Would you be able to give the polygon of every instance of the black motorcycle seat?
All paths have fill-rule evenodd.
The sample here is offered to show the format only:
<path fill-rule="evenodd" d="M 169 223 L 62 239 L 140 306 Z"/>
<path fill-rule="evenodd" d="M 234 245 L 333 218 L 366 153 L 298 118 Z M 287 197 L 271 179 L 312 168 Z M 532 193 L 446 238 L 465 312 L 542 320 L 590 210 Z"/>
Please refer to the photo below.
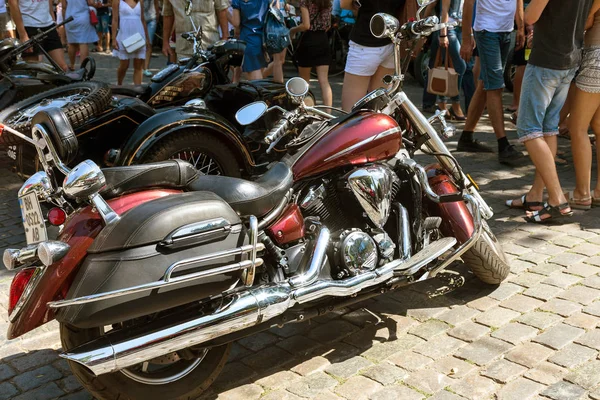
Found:
<path fill-rule="evenodd" d="M 75 71 L 70 71 L 66 73 L 62 74 L 37 74 L 37 78 L 43 81 L 50 82 L 56 82 L 66 84 L 73 82 L 78 82 L 83 81 L 86 71 L 86 70 L 82 68 Z"/>
<path fill-rule="evenodd" d="M 191 191 L 210 191 L 215 193 L 229 204 L 239 215 L 244 216 L 253 215 L 257 217 L 261 217 L 265 215 L 278 205 L 287 191 L 293 186 L 293 175 L 291 169 L 287 164 L 279 162 L 263 175 L 254 181 L 248 181 L 236 178 L 220 176 L 200 176 L 188 185 L 187 189 Z"/>
<path fill-rule="evenodd" d="M 150 89 L 150 85 L 126 85 L 122 86 L 116 85 L 111 85 L 110 87 L 113 95 L 122 95 L 134 97 L 144 96 Z"/>
<path fill-rule="evenodd" d="M 197 171 L 190 163 L 180 160 L 170 160 L 168 161 L 139 165 L 106 168 L 102 170 L 106 180 L 106 186 L 100 193 L 105 199 L 109 199 L 140 190 L 154 188 L 183 189 L 197 177 Z"/>
<path fill-rule="evenodd" d="M 78 141 L 71 125 L 65 113 L 59 107 L 52 107 L 38 112 L 34 115 L 31 122 L 32 126 L 39 125 L 45 128 L 62 162 L 68 164 L 74 159 L 78 152 Z"/>

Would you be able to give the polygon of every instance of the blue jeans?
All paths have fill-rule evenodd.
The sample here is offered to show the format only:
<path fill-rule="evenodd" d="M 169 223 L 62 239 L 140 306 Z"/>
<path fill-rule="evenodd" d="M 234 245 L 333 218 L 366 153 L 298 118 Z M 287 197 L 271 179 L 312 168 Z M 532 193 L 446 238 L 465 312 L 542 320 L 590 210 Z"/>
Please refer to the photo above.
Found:
<path fill-rule="evenodd" d="M 461 43 L 460 41 L 462 33 L 460 29 L 449 29 L 447 33 L 450 55 L 455 70 L 459 76 L 458 81 L 458 87 L 463 89 L 465 100 L 465 104 L 467 111 L 471 99 L 475 90 L 475 86 L 473 80 L 472 63 L 467 64 L 460 56 Z M 430 49 L 430 58 L 429 67 L 433 69 L 439 45 L 439 32 L 435 32 L 432 37 L 432 43 Z M 435 105 L 436 99 L 436 95 L 428 93 L 425 86 L 423 96 L 423 107 L 431 106 Z M 460 103 L 460 95 L 451 98 L 452 103 Z M 446 102 L 447 98 L 440 96 L 440 102 Z M 442 49 L 442 58 L 446 56 L 445 49 Z"/>
<path fill-rule="evenodd" d="M 148 34 L 149 38 L 150 46 L 152 46 L 154 39 L 154 37 L 156 32 L 157 24 L 157 20 L 155 19 L 151 19 L 153 20 L 148 20 L 146 21 Z"/>
<path fill-rule="evenodd" d="M 97 15 L 98 19 L 98 24 L 96 25 L 96 29 L 98 33 L 107 34 L 109 33 L 109 26 L 111 18 L 111 14 L 107 12 Z"/>
<path fill-rule="evenodd" d="M 485 90 L 495 90 L 505 88 L 503 75 L 510 47 L 510 32 L 499 32 L 475 31 L 474 35 L 479 54 L 481 66 L 480 79 L 483 81 Z"/>
<path fill-rule="evenodd" d="M 570 84 L 573 79 L 578 68 L 566 70 L 555 70 L 528 64 L 526 68 L 522 86 L 517 125 L 517 132 L 519 141 L 523 142 L 541 137 L 557 135 L 560 116 L 560 112 L 565 102 L 569 89 Z"/>

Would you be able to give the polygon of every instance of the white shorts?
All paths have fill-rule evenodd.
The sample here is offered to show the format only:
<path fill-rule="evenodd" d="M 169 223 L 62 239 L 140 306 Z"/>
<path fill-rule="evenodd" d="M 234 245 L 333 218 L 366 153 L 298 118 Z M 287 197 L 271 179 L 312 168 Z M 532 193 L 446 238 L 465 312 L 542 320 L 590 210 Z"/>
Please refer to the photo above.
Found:
<path fill-rule="evenodd" d="M 392 43 L 382 47 L 368 47 L 360 45 L 350 40 L 345 72 L 355 75 L 362 76 L 373 76 L 380 65 L 381 67 L 393 69 L 394 67 L 394 51 Z"/>

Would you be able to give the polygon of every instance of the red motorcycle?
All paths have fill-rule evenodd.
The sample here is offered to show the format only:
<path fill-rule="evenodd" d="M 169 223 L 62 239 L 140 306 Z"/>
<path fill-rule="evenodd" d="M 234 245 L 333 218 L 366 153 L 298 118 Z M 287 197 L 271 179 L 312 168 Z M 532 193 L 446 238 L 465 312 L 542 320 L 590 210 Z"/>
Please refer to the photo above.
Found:
<path fill-rule="evenodd" d="M 297 110 L 286 112 L 264 140 L 272 144 L 290 132 L 302 118 L 315 119 L 298 136 L 307 142 L 253 182 L 224 176 L 199 176 L 191 164 L 178 160 L 102 170 L 91 161 L 82 162 L 71 170 L 61 162 L 77 151 L 77 140 L 64 114 L 56 108 L 35 114 L 31 139 L 7 127 L 3 128 L 35 145 L 44 170 L 33 175 L 18 192 L 28 244 L 27 248 L 6 250 L 3 259 L 7 269 L 18 269 L 10 289 L 8 338 L 15 338 L 55 318 L 59 323 L 64 357 L 79 380 L 97 399 L 195 398 L 209 387 L 225 364 L 233 341 L 271 327 L 300 322 L 436 275 L 449 282 L 437 295 L 464 282 L 461 276 L 445 269 L 460 257 L 484 283 L 499 284 L 510 270 L 499 244 L 485 222 L 492 213 L 433 128 L 395 83 L 401 78 L 391 77 L 394 86 L 382 99 L 379 91 L 349 114 L 336 119 L 302 101 L 308 87 L 301 78 L 287 82 L 288 95 L 298 103 Z M 400 28 L 394 18 L 380 14 L 372 18 L 373 33 L 393 35 L 396 40 L 442 27 L 429 21 L 412 22 Z M 257 102 L 238 111 L 238 122 L 246 124 L 256 121 L 267 111 L 265 105 Z M 440 163 L 424 168 L 411 158 L 411 152 L 425 145 Z M 47 241 L 45 221 L 61 227 L 57 241 Z M 57 206 L 42 216 L 40 199 Z M 383 113 L 368 109 L 383 106 Z"/>

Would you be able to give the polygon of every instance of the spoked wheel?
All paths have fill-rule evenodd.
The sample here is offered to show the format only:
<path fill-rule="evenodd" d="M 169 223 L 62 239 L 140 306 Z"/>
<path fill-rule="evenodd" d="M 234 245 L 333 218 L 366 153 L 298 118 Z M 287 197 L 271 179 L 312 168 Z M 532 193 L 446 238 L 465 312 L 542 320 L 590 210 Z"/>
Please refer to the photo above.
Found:
<path fill-rule="evenodd" d="M 107 84 L 96 82 L 81 82 L 58 87 L 25 99 L 7 108 L 0 113 L 0 122 L 5 124 L 25 134 L 29 134 L 31 129 L 31 120 L 36 113 L 51 108 L 60 108 L 66 115 L 71 125 L 75 129 L 101 113 L 109 107 L 111 99 L 111 91 Z M 2 135 L 4 144 L 19 144 L 21 140 L 15 139 L 14 135 Z"/>
<path fill-rule="evenodd" d="M 104 400 L 165 399 L 187 399 L 199 397 L 212 384 L 223 368 L 229 355 L 231 344 L 208 349 L 197 350 L 187 349 L 158 357 L 122 370 L 97 376 L 79 363 L 69 361 L 69 365 L 74 374 L 86 389 L 96 398 Z M 103 335 L 105 328 L 81 329 L 64 324 L 60 324 L 60 330 L 61 342 L 64 350 L 67 351 Z"/>
<path fill-rule="evenodd" d="M 180 159 L 191 163 L 201 174 L 208 175 L 221 175 L 235 177 L 241 177 L 241 167 L 236 154 L 230 145 L 226 143 L 209 133 L 193 129 L 172 133 L 170 136 L 156 143 L 142 159 L 142 163 L 158 162 L 173 159 Z"/>
<path fill-rule="evenodd" d="M 482 221 L 483 227 L 483 231 L 480 237 L 474 245 L 466 252 L 461 256 L 464 262 L 479 279 L 485 283 L 497 285 L 501 283 L 508 275 L 510 271 L 510 267 L 500 244 L 488 225 L 486 221 Z"/>

